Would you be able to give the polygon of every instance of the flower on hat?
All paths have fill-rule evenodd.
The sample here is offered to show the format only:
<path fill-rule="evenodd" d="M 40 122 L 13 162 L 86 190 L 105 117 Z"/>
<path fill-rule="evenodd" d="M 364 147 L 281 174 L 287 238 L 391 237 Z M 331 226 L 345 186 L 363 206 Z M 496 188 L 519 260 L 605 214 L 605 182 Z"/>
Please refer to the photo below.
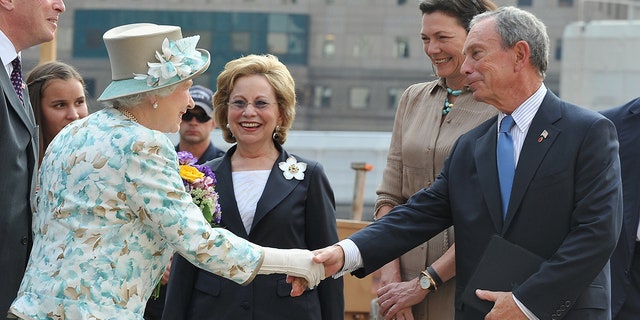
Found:
<path fill-rule="evenodd" d="M 294 178 L 298 180 L 304 180 L 304 173 L 307 167 L 307 164 L 303 162 L 297 162 L 297 158 L 291 156 L 284 162 L 280 162 L 279 167 L 283 172 L 285 179 L 290 180 Z"/>
<path fill-rule="evenodd" d="M 134 79 L 139 80 L 147 80 L 147 84 L 151 87 L 155 87 L 164 84 L 177 75 L 181 79 L 188 77 L 195 71 L 199 70 L 202 66 L 201 55 L 196 49 L 196 45 L 200 38 L 199 34 L 194 36 L 181 39 L 175 41 L 165 38 L 162 45 L 161 52 L 156 51 L 155 56 L 159 62 L 148 62 L 149 69 L 147 74 L 134 74 Z"/>

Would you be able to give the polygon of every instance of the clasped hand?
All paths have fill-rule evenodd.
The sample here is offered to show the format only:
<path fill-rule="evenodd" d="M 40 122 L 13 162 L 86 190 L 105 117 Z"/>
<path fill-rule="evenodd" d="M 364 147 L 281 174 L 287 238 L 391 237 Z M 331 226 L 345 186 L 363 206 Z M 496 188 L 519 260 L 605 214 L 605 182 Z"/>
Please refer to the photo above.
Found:
<path fill-rule="evenodd" d="M 341 270 L 344 264 L 344 253 L 341 247 L 337 245 L 334 245 L 313 251 L 314 255 L 312 261 L 317 264 L 322 264 L 324 267 L 324 276 L 322 279 L 329 277 Z M 291 296 L 295 297 L 301 295 L 308 286 L 308 282 L 303 278 L 294 275 L 288 274 L 286 282 L 292 284 Z"/>

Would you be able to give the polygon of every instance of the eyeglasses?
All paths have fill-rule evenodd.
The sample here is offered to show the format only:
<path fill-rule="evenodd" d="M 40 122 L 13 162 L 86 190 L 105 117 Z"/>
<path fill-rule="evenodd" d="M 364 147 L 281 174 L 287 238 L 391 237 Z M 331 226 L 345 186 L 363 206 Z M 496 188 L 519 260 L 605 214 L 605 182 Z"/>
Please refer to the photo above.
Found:
<path fill-rule="evenodd" d="M 260 100 L 252 102 L 248 102 L 243 100 L 235 100 L 230 102 L 227 104 L 235 109 L 242 110 L 243 110 L 249 106 L 247 105 L 252 105 L 258 110 L 263 110 L 269 107 L 272 103 Z"/>
<path fill-rule="evenodd" d="M 203 113 L 195 113 L 187 112 L 182 115 L 182 121 L 188 122 L 192 120 L 195 117 L 198 122 L 203 123 L 204 123 L 210 120 L 212 118 Z"/>

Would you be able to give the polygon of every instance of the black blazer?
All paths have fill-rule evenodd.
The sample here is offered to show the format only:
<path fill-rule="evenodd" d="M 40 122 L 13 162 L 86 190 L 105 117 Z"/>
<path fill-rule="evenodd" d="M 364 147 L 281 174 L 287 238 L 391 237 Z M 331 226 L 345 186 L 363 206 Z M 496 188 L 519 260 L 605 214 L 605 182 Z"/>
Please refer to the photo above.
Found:
<path fill-rule="evenodd" d="M 627 299 L 626 290 L 632 285 L 629 277 L 632 260 L 637 243 L 636 236 L 640 214 L 640 98 L 636 98 L 624 105 L 601 112 L 614 123 L 617 129 L 620 146 L 619 152 L 620 156 L 623 187 L 623 199 L 624 217 L 622 231 L 616 248 L 611 258 L 612 294 L 612 316 L 616 317 L 623 304 Z M 631 303 L 640 304 L 640 300 Z"/>
<path fill-rule="evenodd" d="M 32 202 L 35 194 L 35 182 L 38 154 L 38 131 L 29 99 L 28 91 L 25 86 L 23 96 L 25 101 L 23 105 L 19 99 L 4 68 L 4 62 L 0 60 L 0 85 L 2 89 L 0 93 L 0 167 L 2 174 L 0 181 L 0 275 L 2 275 L 2 288 L 0 292 L 0 315 L 6 314 L 11 303 L 16 297 L 28 259 L 32 243 L 31 230 Z"/>
<path fill-rule="evenodd" d="M 258 275 L 250 284 L 243 286 L 195 267 L 178 255 L 174 255 L 163 319 L 233 319 L 254 320 L 310 319 L 319 320 L 344 319 L 343 279 L 325 279 L 315 290 L 309 290 L 299 297 L 290 297 L 291 285 L 285 282 L 286 275 Z M 225 156 L 206 163 L 215 172 L 222 213 L 222 224 L 235 234 L 259 245 L 280 248 L 300 248 L 314 250 L 334 244 L 338 241 L 333 192 L 321 165 L 314 161 L 296 156 L 297 160 L 308 164 L 303 181 L 286 180 L 278 166 L 278 162 L 285 161 L 291 155 L 277 145 L 281 155 L 274 164 L 262 195 L 258 203 L 251 231 L 247 234 L 237 209 L 236 196 L 233 189 L 230 159 L 236 148 L 232 147 Z"/>
<path fill-rule="evenodd" d="M 456 319 L 483 319 L 460 301 L 460 297 L 491 236 L 496 233 L 546 259 L 537 272 L 513 290 L 515 296 L 541 319 L 608 319 L 610 315 L 610 278 L 608 261 L 620 233 L 622 213 L 622 194 L 617 136 L 613 124 L 600 114 L 564 102 L 548 91 L 528 130 L 516 169 L 507 217 L 503 223 L 496 160 L 497 117 L 489 120 L 459 138 L 435 183 L 412 196 L 405 205 L 398 206 L 384 217 L 351 237 L 361 252 L 365 267 L 353 273 L 359 277 L 369 273 L 454 224 L 456 231 Z M 545 129 L 548 134 L 540 139 Z"/>

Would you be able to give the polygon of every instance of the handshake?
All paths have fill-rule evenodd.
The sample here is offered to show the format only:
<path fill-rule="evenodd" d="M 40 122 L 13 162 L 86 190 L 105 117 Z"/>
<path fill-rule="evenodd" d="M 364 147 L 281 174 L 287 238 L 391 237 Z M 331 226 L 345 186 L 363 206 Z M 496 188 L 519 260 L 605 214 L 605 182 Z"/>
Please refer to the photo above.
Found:
<path fill-rule="evenodd" d="M 276 273 L 287 274 L 287 282 L 292 284 L 291 296 L 300 296 L 307 288 L 311 289 L 315 287 L 324 279 L 338 272 L 344 266 L 344 252 L 340 246 L 334 245 L 325 248 L 312 251 L 301 249 L 279 249 L 267 247 L 262 247 L 264 254 L 263 262 L 257 273 L 260 274 L 272 274 Z"/>

